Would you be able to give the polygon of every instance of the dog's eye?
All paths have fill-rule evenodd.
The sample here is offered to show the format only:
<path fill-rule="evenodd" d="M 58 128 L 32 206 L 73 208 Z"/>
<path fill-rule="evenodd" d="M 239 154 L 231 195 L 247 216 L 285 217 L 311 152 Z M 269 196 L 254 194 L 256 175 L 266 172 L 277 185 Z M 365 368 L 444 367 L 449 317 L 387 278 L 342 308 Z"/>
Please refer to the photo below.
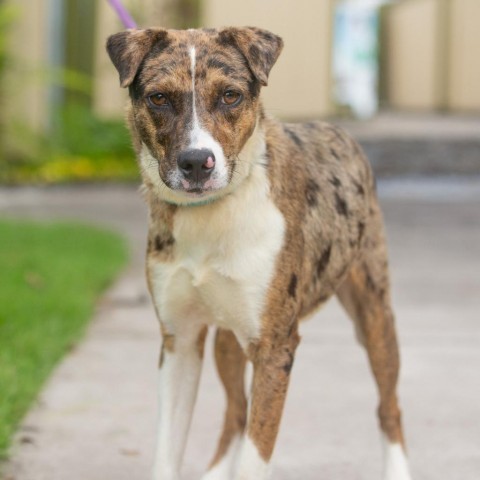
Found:
<path fill-rule="evenodd" d="M 161 107 L 166 106 L 169 104 L 168 100 L 165 95 L 161 93 L 157 93 L 152 95 L 148 96 L 148 100 L 151 105 L 155 107 Z"/>
<path fill-rule="evenodd" d="M 231 106 L 238 104 L 241 100 L 242 99 L 242 95 L 240 93 L 233 90 L 229 90 L 225 91 L 222 97 L 222 103 L 226 105 Z"/>

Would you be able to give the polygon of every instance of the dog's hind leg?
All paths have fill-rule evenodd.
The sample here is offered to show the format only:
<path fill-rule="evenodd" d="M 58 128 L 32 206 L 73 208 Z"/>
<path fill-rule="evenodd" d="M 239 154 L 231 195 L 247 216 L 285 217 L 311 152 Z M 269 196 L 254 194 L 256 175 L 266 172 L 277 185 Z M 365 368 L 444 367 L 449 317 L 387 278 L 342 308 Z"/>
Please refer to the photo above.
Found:
<path fill-rule="evenodd" d="M 384 459 L 384 480 L 411 480 L 405 452 L 405 446 L 401 422 L 401 416 L 397 396 L 397 385 L 399 369 L 399 354 L 394 321 L 394 316 L 391 308 L 385 244 L 381 229 L 377 229 L 378 237 L 372 239 L 362 258 L 355 264 L 337 293 L 338 298 L 354 321 L 359 339 L 366 348 L 372 371 L 377 384 L 380 398 L 378 413 L 385 446 Z"/>
<path fill-rule="evenodd" d="M 246 358 L 234 334 L 230 331 L 218 328 L 215 340 L 215 358 L 217 370 L 226 392 L 227 404 L 223 429 L 215 455 L 210 465 L 208 472 L 203 476 L 202 480 L 225 480 L 233 477 L 235 462 L 246 422 L 247 408 L 247 402 L 244 385 Z"/>

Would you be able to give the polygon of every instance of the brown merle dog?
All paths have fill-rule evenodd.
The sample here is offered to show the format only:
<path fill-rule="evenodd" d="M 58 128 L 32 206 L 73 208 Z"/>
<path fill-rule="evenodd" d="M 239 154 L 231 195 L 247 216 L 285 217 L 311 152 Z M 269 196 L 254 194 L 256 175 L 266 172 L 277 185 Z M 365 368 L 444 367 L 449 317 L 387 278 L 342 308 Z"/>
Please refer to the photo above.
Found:
<path fill-rule="evenodd" d="M 196 395 L 207 327 L 216 326 L 215 359 L 228 399 L 224 428 L 216 454 L 204 479 L 266 480 L 299 338 L 298 322 L 336 294 L 354 321 L 359 340 L 366 347 L 380 396 L 379 419 L 386 447 L 384 480 L 409 480 L 396 390 L 399 358 L 391 303 L 384 232 L 371 169 L 359 146 L 341 130 L 325 123 L 282 124 L 264 114 L 259 95 L 282 48 L 282 40 L 272 33 L 256 28 L 234 28 L 179 31 L 156 29 L 124 31 L 108 38 L 107 50 L 120 76 L 121 86 L 129 88 L 131 101 L 128 117 L 150 211 L 147 263 L 148 282 L 163 334 L 160 368 L 160 422 L 153 480 L 177 480 Z M 248 412 L 244 384 L 244 373 L 247 360 L 253 363 L 253 377 Z"/>

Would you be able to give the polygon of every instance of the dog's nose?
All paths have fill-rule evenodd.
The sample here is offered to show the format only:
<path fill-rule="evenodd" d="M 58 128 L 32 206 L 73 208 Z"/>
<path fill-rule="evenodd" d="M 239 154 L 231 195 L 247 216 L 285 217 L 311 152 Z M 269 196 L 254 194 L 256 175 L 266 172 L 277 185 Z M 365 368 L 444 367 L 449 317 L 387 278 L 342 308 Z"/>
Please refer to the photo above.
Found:
<path fill-rule="evenodd" d="M 196 181 L 196 182 L 206 180 L 212 173 L 215 167 L 215 157 L 212 151 L 208 149 L 189 149 L 180 153 L 177 159 L 177 164 L 186 179 Z"/>

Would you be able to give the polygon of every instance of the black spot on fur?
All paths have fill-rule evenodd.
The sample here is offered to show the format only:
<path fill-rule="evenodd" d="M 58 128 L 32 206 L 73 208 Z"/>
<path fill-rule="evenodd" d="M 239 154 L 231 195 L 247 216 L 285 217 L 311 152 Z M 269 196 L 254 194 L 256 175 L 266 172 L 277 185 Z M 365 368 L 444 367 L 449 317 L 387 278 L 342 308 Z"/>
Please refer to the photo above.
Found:
<path fill-rule="evenodd" d="M 318 203 L 318 194 L 320 190 L 320 187 L 314 180 L 310 179 L 307 181 L 306 190 L 306 196 L 307 202 L 310 207 L 315 207 Z"/>
<path fill-rule="evenodd" d="M 366 285 L 369 290 L 374 291 L 375 289 L 375 285 L 372 278 L 368 272 L 366 275 Z"/>
<path fill-rule="evenodd" d="M 170 61 L 163 61 L 161 65 L 156 70 L 155 74 L 161 73 L 163 75 L 170 75 L 174 74 L 178 67 L 178 62 L 174 59 Z M 150 68 L 149 73 L 151 72 L 153 73 L 151 69 Z"/>
<path fill-rule="evenodd" d="M 305 128 L 307 128 L 309 130 L 317 130 L 319 125 L 315 122 L 310 122 L 303 124 Z"/>
<path fill-rule="evenodd" d="M 132 83 L 128 88 L 129 90 L 129 94 L 132 101 L 137 101 L 142 98 L 143 100 L 143 94 L 144 90 L 143 87 L 138 80 L 138 75 L 137 75 Z"/>
<path fill-rule="evenodd" d="M 295 298 L 296 297 L 297 281 L 297 275 L 294 273 L 292 273 L 290 283 L 288 289 L 288 293 L 291 297 Z"/>
<path fill-rule="evenodd" d="M 255 44 L 251 44 L 249 48 L 249 54 L 253 59 L 258 60 L 260 57 L 261 51 Z"/>
<path fill-rule="evenodd" d="M 365 191 L 363 186 L 359 183 L 355 181 L 353 182 L 356 188 L 357 194 L 361 196 L 363 196 L 365 195 Z"/>
<path fill-rule="evenodd" d="M 172 45 L 169 46 L 163 50 L 166 55 L 170 55 L 173 54 L 177 47 L 176 47 Z M 157 50 L 156 53 L 159 53 Z"/>
<path fill-rule="evenodd" d="M 317 263 L 316 270 L 317 277 L 319 277 L 323 274 L 327 267 L 330 260 L 331 255 L 332 245 L 330 244 L 323 252 L 320 258 Z"/>
<path fill-rule="evenodd" d="M 172 43 L 172 42 L 168 37 L 168 35 L 165 31 L 165 35 L 161 36 L 159 40 L 155 43 L 147 54 L 145 59 L 154 58 L 161 53 L 165 53 L 166 55 L 170 55 L 177 51 L 181 45 L 178 46 Z"/>
<path fill-rule="evenodd" d="M 167 65 L 168 66 L 163 66 L 159 67 L 158 72 L 159 73 L 163 76 L 166 76 L 172 74 L 172 68 Z"/>
<path fill-rule="evenodd" d="M 335 192 L 335 200 L 336 204 L 335 204 L 338 214 L 343 216 L 348 217 L 349 213 L 348 210 L 348 206 L 344 198 L 341 197 L 338 193 L 339 192 Z"/>
<path fill-rule="evenodd" d="M 253 79 L 248 81 L 248 88 L 251 95 L 254 98 L 258 97 L 258 96 L 260 92 L 260 83 L 255 79 Z M 264 113 L 262 109 L 261 114 L 264 118 Z"/>
<path fill-rule="evenodd" d="M 202 69 L 196 73 L 196 78 L 203 81 L 204 80 L 206 79 L 207 75 L 207 71 L 204 69 Z"/>
<path fill-rule="evenodd" d="M 330 148 L 330 152 L 335 158 L 335 159 L 339 161 L 340 159 L 340 157 L 334 148 Z"/>
<path fill-rule="evenodd" d="M 331 295 L 323 295 L 318 298 L 318 303 L 321 304 L 327 301 L 330 296 Z"/>
<path fill-rule="evenodd" d="M 346 141 L 344 137 L 340 132 L 340 130 L 336 127 L 331 126 L 330 129 L 330 130 L 334 135 L 339 142 L 343 145 L 346 145 Z"/>
<path fill-rule="evenodd" d="M 286 362 L 282 367 L 282 368 L 287 375 L 289 375 L 293 366 L 294 358 L 293 354 L 289 352 L 288 351 L 289 358 Z"/>
<path fill-rule="evenodd" d="M 365 228 L 365 223 L 361 222 L 358 222 L 358 240 L 360 243 L 362 239 L 364 234 Z"/>
<path fill-rule="evenodd" d="M 167 247 L 172 245 L 176 242 L 172 236 L 167 237 L 169 238 L 163 239 L 159 236 L 161 235 L 156 235 L 154 244 L 155 246 L 155 250 L 159 252 L 163 250 Z"/>
<path fill-rule="evenodd" d="M 205 48 L 203 48 L 199 50 L 196 56 L 196 60 L 200 63 L 203 61 L 208 54 L 208 50 Z"/>
<path fill-rule="evenodd" d="M 265 31 L 258 30 L 256 33 L 261 37 L 268 42 L 271 42 L 276 40 L 276 37 L 272 33 Z"/>
<path fill-rule="evenodd" d="M 364 270 L 365 276 L 365 282 L 367 289 L 371 291 L 375 291 L 376 289 L 376 287 L 371 275 L 367 268 L 365 266 Z"/>
<path fill-rule="evenodd" d="M 224 62 L 218 59 L 214 58 L 209 58 L 208 62 L 207 63 L 207 67 L 213 69 L 218 69 L 222 71 L 226 76 L 231 75 L 234 71 L 234 69 L 230 66 Z"/>
<path fill-rule="evenodd" d="M 337 188 L 341 186 L 342 185 L 340 179 L 338 177 L 334 176 L 330 179 L 329 178 L 329 182 Z"/>
<path fill-rule="evenodd" d="M 290 337 L 291 337 L 294 332 L 295 331 L 296 331 L 297 324 L 296 321 L 292 321 L 292 322 L 289 329 L 287 336 Z"/>
<path fill-rule="evenodd" d="M 284 129 L 287 134 L 294 142 L 297 146 L 301 148 L 303 145 L 303 143 L 299 136 L 292 130 L 287 127 L 284 127 Z"/>
<path fill-rule="evenodd" d="M 165 245 L 164 242 L 158 234 L 155 238 L 155 250 L 160 251 L 162 251 L 163 250 Z"/>

